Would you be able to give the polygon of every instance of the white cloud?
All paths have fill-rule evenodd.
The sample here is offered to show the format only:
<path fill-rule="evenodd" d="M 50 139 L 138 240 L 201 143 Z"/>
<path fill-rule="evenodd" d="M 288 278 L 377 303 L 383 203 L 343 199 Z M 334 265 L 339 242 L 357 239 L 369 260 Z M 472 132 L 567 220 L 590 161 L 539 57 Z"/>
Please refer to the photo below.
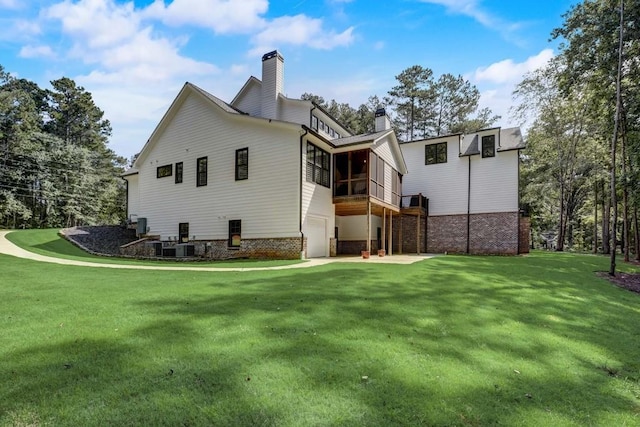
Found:
<path fill-rule="evenodd" d="M 29 45 L 22 47 L 18 55 L 23 58 L 36 58 L 41 57 L 50 58 L 56 56 L 50 46 L 45 45 L 41 45 L 37 46 Z"/>
<path fill-rule="evenodd" d="M 23 4 L 21 0 L 0 0 L 0 8 L 5 9 L 16 9 L 22 4 Z"/>
<path fill-rule="evenodd" d="M 329 50 L 339 46 L 349 46 L 354 40 L 353 31 L 355 27 L 350 27 L 342 32 L 338 33 L 323 28 L 323 19 L 311 18 L 305 15 L 300 14 L 293 16 L 285 16 L 276 18 L 269 23 L 268 27 L 255 36 L 252 41 L 255 46 L 251 51 L 252 54 L 260 54 L 271 49 L 284 45 L 290 45 L 299 46 L 303 45 L 318 49 Z"/>
<path fill-rule="evenodd" d="M 473 83 L 478 87 L 481 92 L 480 103 L 480 108 L 488 107 L 496 114 L 500 115 L 501 118 L 497 125 L 504 126 L 519 125 L 525 127 L 526 123 L 513 123 L 510 111 L 513 105 L 513 99 L 512 94 L 516 86 L 523 78 L 526 73 L 533 71 L 546 65 L 553 55 L 553 49 L 545 49 L 536 55 L 530 57 L 519 63 L 515 62 L 511 59 L 500 61 L 478 69 L 466 76 Z"/>
<path fill-rule="evenodd" d="M 148 18 L 155 18 L 170 26 L 193 25 L 208 28 L 217 33 L 248 33 L 264 27 L 265 23 L 261 16 L 268 11 L 268 0 L 174 0 L 166 6 L 164 0 L 156 0 L 144 10 L 144 16 Z"/>
<path fill-rule="evenodd" d="M 553 56 L 553 49 L 545 49 L 538 54 L 527 58 L 524 62 L 516 63 L 511 59 L 507 59 L 490 65 L 486 67 L 480 67 L 474 72 L 473 79 L 476 81 L 487 81 L 500 84 L 509 82 L 520 81 L 526 73 L 533 71 L 546 65 Z"/>
<path fill-rule="evenodd" d="M 47 18 L 61 20 L 63 32 L 75 38 L 79 42 L 91 48 L 102 48 L 125 40 L 135 35 L 140 25 L 140 18 L 134 10 L 133 3 L 117 4 L 112 0 L 81 0 L 76 3 L 66 0 L 64 2 L 56 4 L 47 9 L 44 14 Z"/>
<path fill-rule="evenodd" d="M 496 30 L 504 36 L 508 36 L 512 41 L 518 43 L 517 39 L 513 38 L 512 33 L 521 27 L 522 23 L 504 21 L 503 19 L 483 9 L 479 4 L 479 0 L 420 0 L 421 2 L 440 5 L 445 7 L 449 13 L 464 15 L 470 17 L 489 29 Z"/>

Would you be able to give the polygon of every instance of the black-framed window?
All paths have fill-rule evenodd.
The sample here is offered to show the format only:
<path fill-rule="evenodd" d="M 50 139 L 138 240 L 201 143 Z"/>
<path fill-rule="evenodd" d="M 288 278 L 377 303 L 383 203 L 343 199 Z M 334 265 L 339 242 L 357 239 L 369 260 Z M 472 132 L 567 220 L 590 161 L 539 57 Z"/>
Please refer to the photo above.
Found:
<path fill-rule="evenodd" d="M 308 182 L 314 182 L 330 189 L 330 157 L 329 153 L 310 143 L 307 143 L 307 171 L 306 176 Z"/>
<path fill-rule="evenodd" d="M 241 220 L 229 220 L 229 228 L 228 247 L 240 247 L 241 241 Z"/>
<path fill-rule="evenodd" d="M 208 164 L 207 166 L 208 161 L 208 157 L 202 157 L 197 159 L 197 171 L 196 182 L 197 186 L 206 186 L 207 184 L 208 172 L 207 174 Z"/>
<path fill-rule="evenodd" d="M 443 163 L 447 163 L 447 142 L 440 143 L 432 144 L 425 146 L 425 164 L 427 165 Z"/>
<path fill-rule="evenodd" d="M 180 243 L 188 243 L 189 239 L 189 223 L 179 223 L 179 234 L 178 238 Z"/>
<path fill-rule="evenodd" d="M 483 136 L 481 140 L 482 145 L 482 149 L 481 153 L 483 158 L 488 157 L 495 157 L 495 135 L 486 135 L 488 136 Z"/>
<path fill-rule="evenodd" d="M 244 148 L 236 150 L 235 165 L 235 180 L 244 180 L 248 179 L 248 161 L 249 163 L 248 154 L 248 148 Z"/>
<path fill-rule="evenodd" d="M 317 130 L 318 130 L 318 120 L 317 116 L 313 115 L 311 117 L 311 125 L 312 129 Z"/>
<path fill-rule="evenodd" d="M 157 178 L 160 178 L 172 176 L 173 170 L 173 166 L 174 165 L 170 164 L 169 165 L 165 165 L 157 167 Z"/>
<path fill-rule="evenodd" d="M 183 181 L 183 162 L 177 162 L 175 166 L 175 173 L 176 171 L 175 178 L 175 182 L 176 184 L 184 182 Z"/>

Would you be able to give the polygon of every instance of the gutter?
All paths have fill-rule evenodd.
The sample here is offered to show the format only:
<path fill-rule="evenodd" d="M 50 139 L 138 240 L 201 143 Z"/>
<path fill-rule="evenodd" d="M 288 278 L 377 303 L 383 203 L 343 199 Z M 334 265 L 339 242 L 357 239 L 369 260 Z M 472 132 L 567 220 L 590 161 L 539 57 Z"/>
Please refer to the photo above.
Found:
<path fill-rule="evenodd" d="M 466 231 L 467 235 L 466 242 L 466 253 L 469 254 L 470 252 L 470 203 L 471 197 L 470 193 L 471 183 L 471 156 L 468 156 L 468 189 L 467 206 Z"/>
<path fill-rule="evenodd" d="M 308 128 L 303 125 L 302 128 L 304 131 L 304 133 L 300 135 L 300 146 L 299 159 L 300 163 L 299 174 L 299 223 L 300 243 L 300 247 L 301 259 L 304 259 L 304 239 L 302 214 L 303 192 L 303 150 L 304 138 L 309 132 Z M 315 105 L 311 110 L 311 112 L 315 109 Z"/>

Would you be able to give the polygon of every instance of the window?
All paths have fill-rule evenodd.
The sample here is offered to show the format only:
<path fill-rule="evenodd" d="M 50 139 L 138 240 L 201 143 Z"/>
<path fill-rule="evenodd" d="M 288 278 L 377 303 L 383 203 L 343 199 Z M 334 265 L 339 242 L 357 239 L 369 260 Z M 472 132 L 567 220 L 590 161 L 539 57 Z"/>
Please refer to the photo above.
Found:
<path fill-rule="evenodd" d="M 188 243 L 189 239 L 189 223 L 179 223 L 179 234 L 178 238 L 180 243 Z"/>
<path fill-rule="evenodd" d="M 432 144 L 425 146 L 425 164 L 428 165 L 442 163 L 447 163 L 447 142 L 442 143 Z"/>
<path fill-rule="evenodd" d="M 359 150 L 354 152 L 340 153 L 335 155 L 334 180 L 334 196 L 338 197 L 343 196 L 366 195 L 368 190 L 368 171 L 367 167 L 369 155 L 369 150 Z"/>
<path fill-rule="evenodd" d="M 384 170 L 385 168 L 383 159 L 379 157 L 376 153 L 370 152 L 369 160 L 370 170 L 370 194 L 375 197 L 379 199 L 384 200 Z"/>
<path fill-rule="evenodd" d="M 159 166 L 157 169 L 157 178 L 160 178 L 172 176 L 172 164 L 168 164 L 170 165 Z"/>
<path fill-rule="evenodd" d="M 483 158 L 488 157 L 494 157 L 495 155 L 495 135 L 489 135 L 487 136 L 483 136 L 482 139 L 482 156 Z"/>
<path fill-rule="evenodd" d="M 207 157 L 197 158 L 197 171 L 196 182 L 198 187 L 207 185 Z"/>
<path fill-rule="evenodd" d="M 175 178 L 175 182 L 176 184 L 184 182 L 183 181 L 183 162 L 177 162 L 175 166 L 176 173 Z"/>
<path fill-rule="evenodd" d="M 392 177 L 392 204 L 396 206 L 400 206 L 401 192 L 401 179 L 402 177 L 400 173 L 394 171 L 394 175 L 396 175 Z"/>
<path fill-rule="evenodd" d="M 240 247 L 241 241 L 241 220 L 229 220 L 229 234 L 228 247 Z"/>
<path fill-rule="evenodd" d="M 248 179 L 248 148 L 245 148 L 236 150 L 235 178 L 237 180 L 244 180 Z"/>
<path fill-rule="evenodd" d="M 329 188 L 330 186 L 330 157 L 329 153 L 321 149 L 310 143 L 307 143 L 307 181 L 316 183 Z"/>
<path fill-rule="evenodd" d="M 318 120 L 317 116 L 313 115 L 312 114 L 311 121 L 311 125 L 312 129 L 317 130 L 318 130 Z"/>
<path fill-rule="evenodd" d="M 323 121 L 321 120 L 319 120 L 319 130 L 324 131 L 324 126 L 325 126 Z"/>

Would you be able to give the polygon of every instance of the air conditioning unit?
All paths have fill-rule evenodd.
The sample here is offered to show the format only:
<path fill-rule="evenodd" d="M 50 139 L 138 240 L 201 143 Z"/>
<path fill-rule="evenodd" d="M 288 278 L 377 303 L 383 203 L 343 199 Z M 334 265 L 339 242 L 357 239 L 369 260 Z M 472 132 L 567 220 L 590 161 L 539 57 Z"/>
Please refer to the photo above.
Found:
<path fill-rule="evenodd" d="M 178 244 L 175 248 L 175 256 L 178 257 L 185 257 L 186 255 L 186 245 Z"/>
<path fill-rule="evenodd" d="M 147 218 L 138 218 L 137 221 L 136 233 L 139 235 L 146 234 L 147 232 Z"/>

